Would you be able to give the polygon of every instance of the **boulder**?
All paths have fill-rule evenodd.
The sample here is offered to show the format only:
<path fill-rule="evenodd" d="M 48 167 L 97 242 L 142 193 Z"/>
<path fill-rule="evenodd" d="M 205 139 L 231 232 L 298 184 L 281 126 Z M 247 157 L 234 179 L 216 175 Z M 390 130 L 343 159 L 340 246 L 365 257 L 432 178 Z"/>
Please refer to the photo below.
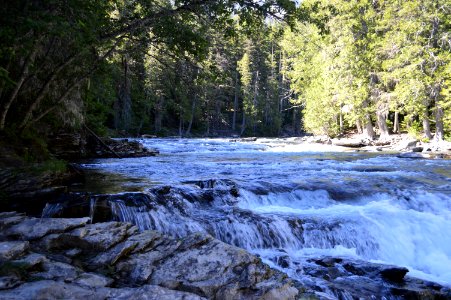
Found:
<path fill-rule="evenodd" d="M 29 244 L 26 240 L 25 242 L 21 241 L 8 241 L 6 242 L 0 242 L 0 259 L 7 260 L 15 259 L 16 258 L 22 256 L 28 251 L 29 248 Z"/>
<path fill-rule="evenodd" d="M 407 268 L 401 267 L 389 266 L 385 268 L 383 268 L 380 272 L 381 276 L 385 279 L 396 282 L 400 282 L 403 281 L 404 277 L 409 271 Z"/>
<path fill-rule="evenodd" d="M 163 238 L 162 234 L 156 231 L 151 230 L 147 230 L 132 236 L 128 238 L 128 242 L 137 242 L 137 246 L 133 249 L 132 253 L 145 252 L 147 249 L 156 247 L 161 243 L 163 242 Z"/>
<path fill-rule="evenodd" d="M 98 274 L 92 273 L 84 273 L 80 275 L 73 281 L 73 283 L 90 288 L 94 288 L 105 287 L 110 286 L 114 281 L 114 280 Z"/>
<path fill-rule="evenodd" d="M 159 151 L 155 149 L 145 148 L 142 144 L 137 141 L 130 141 L 127 139 L 122 139 L 98 138 L 94 139 L 89 138 L 87 147 L 88 151 L 88 156 L 93 157 L 105 158 L 128 157 L 142 157 L 153 156 L 157 155 Z"/>
<path fill-rule="evenodd" d="M 157 265 L 149 279 L 150 283 L 173 289 L 189 291 L 194 291 L 198 294 L 209 298 L 230 299 L 238 299 L 251 292 L 260 296 L 270 293 L 281 297 L 276 299 L 293 299 L 298 293 L 297 289 L 291 290 L 283 288 L 284 292 L 280 290 L 279 281 L 285 283 L 281 278 L 277 278 L 278 273 L 262 263 L 260 259 L 239 248 L 221 242 L 207 235 L 201 234 L 195 234 L 184 238 L 174 254 L 168 257 Z M 283 292 L 290 296 L 282 297 Z"/>
<path fill-rule="evenodd" d="M 413 147 L 409 149 L 413 152 L 422 152 L 423 151 L 423 147 Z"/>
<path fill-rule="evenodd" d="M 31 269 L 35 269 L 42 266 L 43 263 L 47 262 L 47 259 L 45 255 L 34 253 L 30 253 L 30 254 L 18 260 L 13 261 L 16 263 L 21 264 L 28 270 Z"/>
<path fill-rule="evenodd" d="M 49 141 L 50 141 L 48 146 L 50 150 L 56 157 L 69 160 L 83 157 L 85 150 L 84 146 L 86 142 L 85 137 L 78 133 L 74 133 L 60 132 L 52 137 Z"/>
<path fill-rule="evenodd" d="M 128 231 L 133 225 L 130 224 L 115 222 L 108 222 L 104 223 L 89 224 L 81 228 L 78 228 L 70 232 L 55 237 L 52 242 L 55 245 L 61 246 L 66 244 L 72 247 L 77 246 L 82 249 L 104 251 L 123 241 L 127 237 Z"/>
<path fill-rule="evenodd" d="M 33 274 L 33 277 L 41 279 L 60 281 L 68 282 L 72 282 L 84 272 L 82 270 L 69 264 L 53 261 L 48 261 L 43 264 L 43 271 Z"/>
<path fill-rule="evenodd" d="M 404 139 L 399 141 L 395 147 L 396 150 L 401 151 L 411 150 L 413 148 L 417 147 L 418 140 L 417 139 L 413 139 L 409 137 L 405 137 Z"/>

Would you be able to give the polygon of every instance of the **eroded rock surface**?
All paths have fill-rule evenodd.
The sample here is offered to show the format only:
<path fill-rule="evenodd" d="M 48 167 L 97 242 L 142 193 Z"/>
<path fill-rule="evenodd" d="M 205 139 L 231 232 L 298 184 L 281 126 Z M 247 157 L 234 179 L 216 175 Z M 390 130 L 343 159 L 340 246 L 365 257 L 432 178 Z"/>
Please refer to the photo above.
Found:
<path fill-rule="evenodd" d="M 300 292 L 286 275 L 263 264 L 259 258 L 241 249 L 221 242 L 206 234 L 193 234 L 181 239 L 170 238 L 154 231 L 138 232 L 137 228 L 129 224 L 114 222 L 87 224 L 88 219 L 37 219 L 9 213 L 0 215 L 0 223 L 2 230 L 0 245 L 0 299 L 175 299 L 296 299 Z"/>

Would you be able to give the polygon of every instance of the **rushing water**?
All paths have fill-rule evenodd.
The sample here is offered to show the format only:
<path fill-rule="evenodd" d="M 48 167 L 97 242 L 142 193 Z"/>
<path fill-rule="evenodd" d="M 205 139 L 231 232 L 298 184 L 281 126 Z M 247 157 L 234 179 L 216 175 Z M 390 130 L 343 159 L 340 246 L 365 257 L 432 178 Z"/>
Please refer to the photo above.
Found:
<path fill-rule="evenodd" d="M 394 154 L 350 152 L 338 152 L 336 147 L 320 145 L 301 145 L 292 140 L 278 140 L 262 139 L 255 142 L 235 142 L 224 139 L 142 139 L 145 146 L 159 149 L 161 155 L 154 157 L 122 159 L 102 159 L 83 165 L 85 168 L 142 180 L 142 187 L 149 189 L 147 198 L 132 205 L 123 198 L 112 202 L 113 213 L 121 220 L 133 222 L 143 229 L 150 228 L 180 236 L 197 231 L 207 232 L 224 241 L 247 249 L 296 278 L 295 264 L 304 262 L 309 258 L 323 255 L 348 257 L 408 267 L 411 275 L 451 286 L 451 161 L 401 158 Z M 280 255 L 288 255 L 290 259 L 287 264 L 275 264 Z"/>

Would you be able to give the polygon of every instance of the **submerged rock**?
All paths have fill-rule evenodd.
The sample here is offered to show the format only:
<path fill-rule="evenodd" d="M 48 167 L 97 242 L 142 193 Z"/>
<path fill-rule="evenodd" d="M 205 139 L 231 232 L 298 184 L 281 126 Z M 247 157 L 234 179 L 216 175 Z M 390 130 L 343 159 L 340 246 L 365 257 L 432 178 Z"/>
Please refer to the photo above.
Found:
<path fill-rule="evenodd" d="M 447 288 L 434 283 L 406 276 L 408 269 L 401 267 L 367 262 L 355 259 L 332 257 L 323 257 L 318 259 L 309 259 L 298 271 L 305 275 L 300 281 L 321 298 L 324 293 L 332 294 L 339 299 L 359 299 L 363 298 L 382 299 L 387 299 L 401 297 L 404 299 L 423 299 L 426 294 L 428 299 L 448 299 L 451 295 L 451 290 Z M 435 286 L 433 289 L 431 285 Z"/>

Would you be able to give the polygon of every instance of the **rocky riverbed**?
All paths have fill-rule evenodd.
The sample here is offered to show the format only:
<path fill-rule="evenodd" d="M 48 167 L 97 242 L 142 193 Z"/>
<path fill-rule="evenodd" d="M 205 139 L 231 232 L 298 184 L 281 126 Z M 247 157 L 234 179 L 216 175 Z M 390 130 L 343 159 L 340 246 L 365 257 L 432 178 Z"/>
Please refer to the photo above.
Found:
<path fill-rule="evenodd" d="M 451 158 L 451 143 L 446 141 L 424 141 L 411 136 L 407 134 L 395 134 L 389 136 L 372 140 L 367 139 L 359 135 L 351 135 L 346 137 L 334 138 L 332 139 L 325 136 L 320 136 L 306 137 L 298 139 L 301 143 L 313 143 L 331 145 L 360 151 L 373 152 L 380 152 L 385 151 L 407 153 L 416 153 L 410 157 L 427 158 Z"/>
<path fill-rule="evenodd" d="M 451 297 L 445 259 L 441 263 L 434 260 L 447 255 L 448 236 L 442 232 L 447 226 L 446 207 L 449 200 L 449 161 L 441 159 L 427 160 L 414 160 L 399 153 L 377 153 L 376 145 L 354 148 L 327 141 L 321 146 L 333 151 L 343 148 L 343 152 L 318 152 L 316 141 L 292 139 L 268 141 L 258 139 L 249 141 L 226 140 L 142 140 L 145 149 L 158 145 L 163 155 L 154 157 L 123 159 L 104 159 L 80 166 L 85 170 L 93 169 L 106 176 L 123 176 L 124 183 L 136 178 L 142 178 L 143 192 L 113 194 L 114 191 L 65 193 L 63 198 L 46 194 L 38 204 L 36 195 L 28 196 L 27 209 L 35 202 L 36 208 L 32 215 L 39 216 L 45 204 L 44 215 L 64 218 L 32 218 L 21 214 L 6 212 L 0 214 L 0 299 L 201 299 L 299 299 L 308 298 L 331 299 L 447 299 Z M 414 152 L 419 142 L 405 143 L 407 154 L 429 154 Z"/>

